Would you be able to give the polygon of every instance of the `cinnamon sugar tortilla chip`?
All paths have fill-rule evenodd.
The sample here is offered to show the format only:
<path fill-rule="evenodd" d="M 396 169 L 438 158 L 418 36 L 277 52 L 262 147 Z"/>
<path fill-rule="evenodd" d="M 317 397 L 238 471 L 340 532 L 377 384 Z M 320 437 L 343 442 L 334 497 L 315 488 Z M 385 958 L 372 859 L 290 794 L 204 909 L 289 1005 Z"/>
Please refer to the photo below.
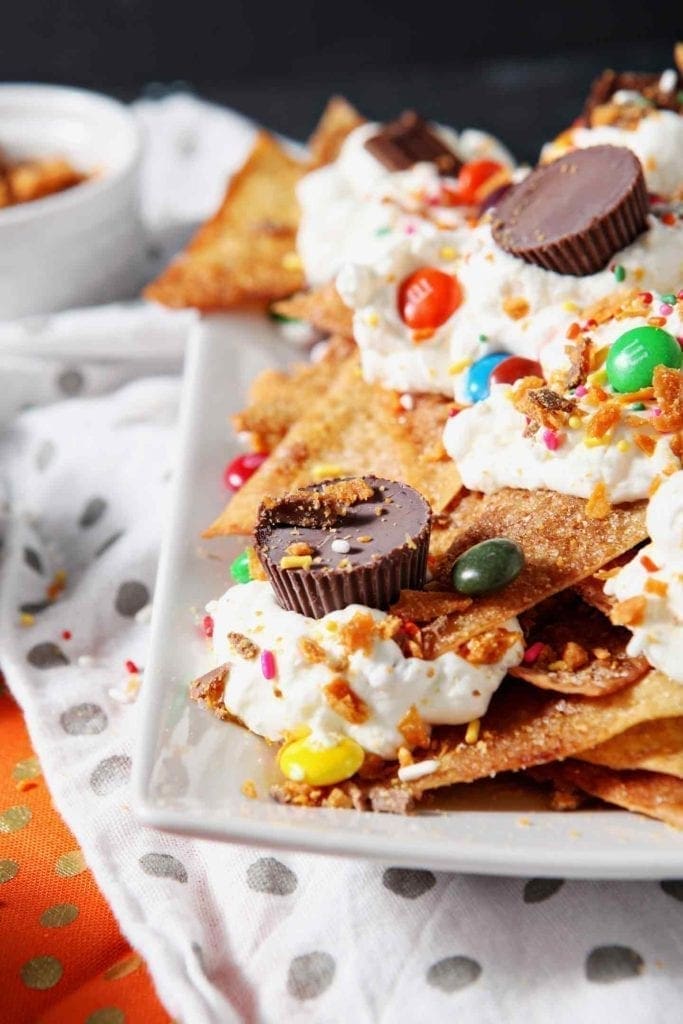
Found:
<path fill-rule="evenodd" d="M 313 134 L 309 140 L 308 145 L 310 156 L 308 168 L 314 169 L 332 162 L 338 158 L 341 147 L 351 131 L 365 122 L 365 118 L 342 96 L 334 96 L 329 101 Z"/>
<path fill-rule="evenodd" d="M 461 594 L 426 590 L 402 590 L 399 597 L 399 601 L 390 608 L 390 613 L 416 623 L 422 623 L 429 622 L 440 616 L 451 612 L 464 610 L 472 604 L 472 599 Z"/>
<path fill-rule="evenodd" d="M 533 664 L 522 664 L 509 670 L 510 674 L 541 688 L 598 697 L 614 692 L 642 678 L 649 670 L 650 666 L 644 657 L 629 658 L 625 650 L 631 637 L 629 630 L 614 625 L 599 611 L 586 604 L 569 591 L 547 600 L 529 612 L 530 624 L 524 623 L 527 648 L 539 642 L 544 647 Z"/>
<path fill-rule="evenodd" d="M 611 739 L 581 754 L 580 759 L 617 770 L 628 769 L 639 769 L 663 773 L 683 778 L 683 717 L 674 717 L 642 723 Z"/>
<path fill-rule="evenodd" d="M 336 338 L 331 340 L 323 359 L 315 363 L 296 364 L 287 371 L 269 369 L 259 374 L 250 386 L 248 407 L 231 418 L 236 431 L 250 434 L 251 447 L 258 452 L 269 452 L 279 443 L 294 423 L 305 414 L 311 403 L 311 395 L 322 395 L 332 384 L 342 363 L 353 351 L 354 345 L 346 339 Z"/>
<path fill-rule="evenodd" d="M 173 307 L 194 306 L 203 310 L 228 309 L 281 298 L 301 288 L 304 282 L 303 273 L 294 249 L 300 213 L 294 187 L 305 170 L 304 164 L 289 155 L 270 134 L 261 131 L 243 167 L 232 177 L 222 204 L 216 214 L 201 227 L 186 249 L 144 292 L 145 297 Z"/>
<path fill-rule="evenodd" d="M 562 787 L 573 786 L 610 804 L 663 821 L 677 829 L 683 829 L 683 780 L 659 773 L 643 771 L 618 771 L 572 760 L 565 763 L 550 765 L 538 774 L 537 778 L 549 780 Z"/>
<path fill-rule="evenodd" d="M 310 323 L 319 330 L 353 338 L 353 315 L 351 309 L 344 304 L 333 281 L 319 287 L 299 293 L 278 302 L 273 307 L 275 312 L 283 316 L 294 319 L 300 319 Z"/>
<path fill-rule="evenodd" d="M 683 687 L 654 670 L 637 683 L 602 698 L 564 695 L 541 690 L 519 681 L 507 681 L 495 695 L 481 725 L 478 741 L 472 745 L 465 742 L 465 726 L 443 728 L 426 756 L 440 760 L 439 770 L 411 784 L 411 791 L 418 792 L 458 782 L 467 782 L 505 771 L 513 771 L 577 755 L 644 721 L 679 716 L 683 713 Z"/>
<path fill-rule="evenodd" d="M 475 599 L 473 606 L 460 615 L 448 616 L 447 621 L 439 623 L 438 634 L 435 638 L 434 655 L 458 646 L 479 632 L 500 625 L 510 617 L 536 605 L 539 601 L 573 585 L 646 538 L 645 501 L 614 508 L 607 518 L 597 520 L 587 517 L 585 500 L 555 492 L 505 489 L 473 501 L 467 499 L 470 522 L 459 532 L 449 550 L 441 558 L 433 573 L 448 590 L 452 566 L 459 554 L 481 541 L 497 537 L 506 537 L 520 544 L 525 556 L 525 565 L 518 578 L 500 591 Z"/>
<path fill-rule="evenodd" d="M 276 497 L 320 479 L 320 474 L 328 476 L 362 476 L 371 474 L 404 482 L 416 488 L 437 511 L 450 502 L 461 486 L 455 464 L 446 458 L 441 447 L 441 432 L 451 404 L 446 400 L 432 395 L 417 396 L 413 410 L 402 410 L 395 394 L 363 381 L 356 357 L 352 357 L 340 366 L 337 379 L 327 393 L 317 398 L 312 395 L 308 410 L 292 427 L 267 460 L 233 498 L 219 518 L 205 533 L 207 537 L 229 534 L 245 534 L 253 531 L 259 505 L 265 496 Z"/>

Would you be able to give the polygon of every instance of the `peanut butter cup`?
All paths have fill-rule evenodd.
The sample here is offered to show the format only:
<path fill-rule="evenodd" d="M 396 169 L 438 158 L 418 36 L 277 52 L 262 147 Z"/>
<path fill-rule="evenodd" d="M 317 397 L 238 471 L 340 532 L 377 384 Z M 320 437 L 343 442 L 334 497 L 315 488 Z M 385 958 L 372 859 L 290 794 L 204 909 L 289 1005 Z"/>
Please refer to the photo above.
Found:
<path fill-rule="evenodd" d="M 630 244 L 647 227 L 648 199 L 642 168 L 636 156 L 628 148 L 602 145 L 571 152 L 550 164 L 538 167 L 505 195 L 493 214 L 493 237 L 501 248 L 525 261 L 564 275 L 585 276 L 601 271 L 616 253 Z"/>
<path fill-rule="evenodd" d="M 406 484 L 369 476 L 314 484 L 278 499 L 265 499 L 259 511 L 256 532 L 256 548 L 280 605 L 314 619 L 356 603 L 385 610 L 396 601 L 402 589 L 420 589 L 425 583 L 431 514 L 429 506 L 419 493 Z"/>

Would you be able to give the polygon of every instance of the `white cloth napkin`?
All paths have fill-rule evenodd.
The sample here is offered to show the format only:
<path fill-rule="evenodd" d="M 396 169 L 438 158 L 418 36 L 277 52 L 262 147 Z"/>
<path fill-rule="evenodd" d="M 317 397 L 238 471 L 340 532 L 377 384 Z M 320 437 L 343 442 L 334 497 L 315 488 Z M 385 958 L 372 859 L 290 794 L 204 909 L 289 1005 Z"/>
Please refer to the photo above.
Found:
<path fill-rule="evenodd" d="M 0 602 L 0 660 L 11 688 L 25 711 L 31 736 L 56 802 L 130 942 L 145 956 L 168 1013 L 184 1024 L 315 1022 L 319 1024 L 464 1020 L 477 1024 L 601 1022 L 618 1018 L 626 1024 L 679 1021 L 683 986 L 683 883 L 601 883 L 497 879 L 406 870 L 367 862 L 260 850 L 175 837 L 139 826 L 126 803 L 137 705 L 122 703 L 129 660 L 144 669 L 160 527 L 173 455 L 180 355 L 192 314 L 174 314 L 138 306 L 115 306 L 0 326 L 0 467 L 6 547 Z M 184 95 L 137 106 L 149 137 L 144 206 L 155 233 L 204 214 L 220 193 L 224 175 L 241 155 L 250 132 L 241 119 Z M 63 598 L 45 607 L 45 589 L 61 569 L 67 573 Z M 179 139 L 186 152 L 184 174 L 175 169 Z M 211 164 L 215 147 L 223 156 L 218 176 Z M 22 608 L 36 623 L 20 626 Z"/>

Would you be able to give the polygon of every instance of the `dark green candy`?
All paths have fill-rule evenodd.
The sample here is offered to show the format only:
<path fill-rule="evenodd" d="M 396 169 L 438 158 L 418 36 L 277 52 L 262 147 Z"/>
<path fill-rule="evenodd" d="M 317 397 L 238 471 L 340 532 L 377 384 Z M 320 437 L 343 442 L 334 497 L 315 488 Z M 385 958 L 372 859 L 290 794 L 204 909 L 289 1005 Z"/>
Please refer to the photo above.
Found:
<path fill-rule="evenodd" d="M 481 595 L 500 589 L 516 579 L 522 570 L 525 561 L 522 549 L 514 542 L 505 538 L 494 538 L 475 545 L 462 554 L 454 564 L 452 574 L 454 587 L 458 592 L 469 595 Z"/>
<path fill-rule="evenodd" d="M 237 583 L 242 584 L 250 582 L 251 578 L 249 563 L 249 558 L 248 551 L 245 550 L 233 561 L 230 567 L 230 573 L 233 580 Z"/>
<path fill-rule="evenodd" d="M 649 325 L 645 325 L 628 330 L 618 338 L 610 348 L 606 363 L 607 378 L 615 391 L 624 393 L 633 392 L 651 386 L 655 367 L 662 365 L 677 369 L 681 367 L 683 356 L 680 345 L 675 337 L 665 330 Z"/>

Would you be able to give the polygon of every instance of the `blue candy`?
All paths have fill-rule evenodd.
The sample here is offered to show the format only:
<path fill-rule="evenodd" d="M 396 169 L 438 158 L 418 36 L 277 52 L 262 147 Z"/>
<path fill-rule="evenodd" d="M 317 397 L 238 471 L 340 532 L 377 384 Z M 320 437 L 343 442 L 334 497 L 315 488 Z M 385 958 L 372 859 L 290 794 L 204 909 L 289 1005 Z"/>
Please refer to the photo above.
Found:
<path fill-rule="evenodd" d="M 490 353 L 474 362 L 469 368 L 467 372 L 465 387 L 465 393 L 468 401 L 474 404 L 488 397 L 490 389 L 490 377 L 497 365 L 509 357 L 510 353 L 497 352 Z"/>

